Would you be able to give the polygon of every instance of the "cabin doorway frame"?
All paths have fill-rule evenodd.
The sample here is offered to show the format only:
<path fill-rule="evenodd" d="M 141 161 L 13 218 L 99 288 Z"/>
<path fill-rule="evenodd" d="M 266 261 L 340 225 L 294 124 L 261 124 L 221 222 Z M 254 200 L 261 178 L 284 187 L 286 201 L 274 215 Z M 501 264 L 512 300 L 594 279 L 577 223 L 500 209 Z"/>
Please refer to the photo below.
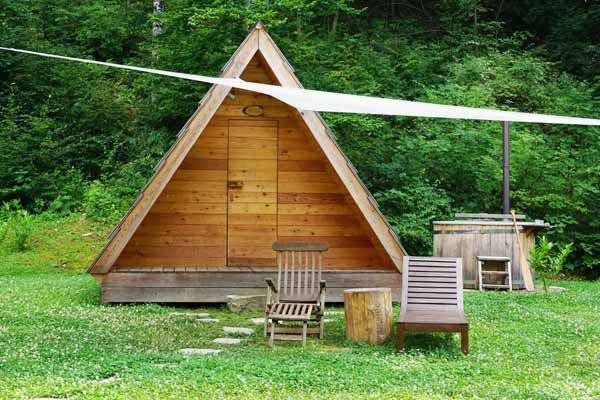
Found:
<path fill-rule="evenodd" d="M 279 123 L 278 119 L 262 118 L 230 118 L 228 122 L 228 135 L 227 154 L 228 159 L 227 180 L 226 267 L 241 267 L 258 264 L 262 267 L 276 267 L 276 256 L 272 249 L 272 243 L 278 239 L 278 189 L 279 167 Z M 264 129 L 265 133 L 253 134 L 235 134 L 235 127 L 244 128 L 258 128 L 253 131 Z M 248 143 L 254 142 L 252 146 L 245 145 L 243 156 L 239 152 L 244 146 L 237 147 L 234 139 L 247 139 Z M 269 160 L 273 162 L 274 175 L 267 174 L 268 178 L 260 176 L 265 173 L 264 166 L 269 164 Z M 238 206 L 246 203 L 248 209 L 239 214 L 232 210 L 232 205 Z M 241 246 L 242 252 L 238 243 L 233 243 L 236 239 L 241 240 L 246 239 L 246 246 Z M 255 185 L 256 189 L 247 192 L 242 190 L 249 185 Z M 237 217 L 245 221 L 232 221 L 232 217 Z M 267 132 L 274 128 L 273 137 Z M 244 265 L 244 258 L 248 260 L 248 265 Z M 269 145 L 273 141 L 273 148 Z M 240 171 L 240 164 L 244 169 Z M 272 256 L 267 256 L 272 252 Z"/>

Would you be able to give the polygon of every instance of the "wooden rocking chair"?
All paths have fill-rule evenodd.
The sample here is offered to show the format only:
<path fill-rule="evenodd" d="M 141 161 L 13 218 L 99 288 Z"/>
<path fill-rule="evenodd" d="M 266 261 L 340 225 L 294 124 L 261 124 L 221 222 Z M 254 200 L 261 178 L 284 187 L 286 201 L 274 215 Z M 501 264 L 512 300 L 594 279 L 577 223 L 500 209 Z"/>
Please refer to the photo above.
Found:
<path fill-rule="evenodd" d="M 322 264 L 322 253 L 328 250 L 328 242 L 274 242 L 273 248 L 277 253 L 278 270 L 277 275 L 277 286 L 272 279 L 265 279 L 268 284 L 264 330 L 265 337 L 270 333 L 268 345 L 272 348 L 274 340 L 301 340 L 305 345 L 307 334 L 319 334 L 319 338 L 323 339 L 324 329 L 324 315 L 326 282 L 321 280 Z M 287 322 L 302 323 L 302 327 L 278 326 L 279 322 Z M 319 323 L 319 328 L 309 328 L 308 323 L 312 321 Z"/>

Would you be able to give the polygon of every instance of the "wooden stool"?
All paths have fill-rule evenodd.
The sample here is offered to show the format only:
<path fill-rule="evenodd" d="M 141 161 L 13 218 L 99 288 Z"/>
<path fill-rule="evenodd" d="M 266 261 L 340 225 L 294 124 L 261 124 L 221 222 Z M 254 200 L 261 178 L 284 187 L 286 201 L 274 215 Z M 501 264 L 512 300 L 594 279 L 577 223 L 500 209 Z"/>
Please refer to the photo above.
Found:
<path fill-rule="evenodd" d="M 512 282 L 511 259 L 508 257 L 482 256 L 477 256 L 478 280 L 479 290 L 482 291 L 486 288 L 497 289 L 507 289 L 508 291 L 512 291 Z M 487 284 L 483 282 L 483 276 L 498 276 L 503 277 L 508 281 L 504 284 Z M 504 270 L 485 270 L 484 268 L 486 261 L 498 262 L 502 262 L 504 266 Z"/>
<path fill-rule="evenodd" d="M 373 288 L 371 289 L 354 289 L 344 290 L 344 302 L 346 326 L 346 335 L 347 339 L 357 341 L 365 341 L 372 344 L 382 343 L 390 339 L 393 333 L 393 318 L 391 288 Z"/>

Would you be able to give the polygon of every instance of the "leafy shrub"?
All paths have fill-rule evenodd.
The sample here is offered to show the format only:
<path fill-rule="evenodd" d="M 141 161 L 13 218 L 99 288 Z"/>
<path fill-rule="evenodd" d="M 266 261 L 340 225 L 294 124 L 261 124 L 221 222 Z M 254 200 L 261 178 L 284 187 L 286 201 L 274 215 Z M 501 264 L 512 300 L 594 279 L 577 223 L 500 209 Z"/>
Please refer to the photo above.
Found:
<path fill-rule="evenodd" d="M 3 203 L 1 215 L 3 220 L 2 225 L 0 228 L 0 243 L 10 239 L 12 247 L 16 250 L 20 252 L 27 250 L 31 245 L 31 239 L 33 231 L 33 226 L 34 218 L 27 210 L 23 209 L 18 201 L 12 200 L 13 201 Z"/>
<path fill-rule="evenodd" d="M 24 251 L 30 247 L 31 242 L 31 238 L 33 231 L 33 216 L 26 210 L 22 209 L 16 211 L 13 217 L 12 223 L 12 227 L 14 236 L 14 242 L 16 249 L 20 252 Z"/>
<path fill-rule="evenodd" d="M 413 182 L 402 190 L 391 189 L 375 195 L 384 213 L 401 239 L 402 243 L 410 254 L 432 254 L 432 240 L 431 221 L 442 216 L 450 213 L 450 200 L 443 191 L 422 182 Z"/>
<path fill-rule="evenodd" d="M 88 187 L 84 194 L 83 208 L 87 215 L 93 219 L 105 222 L 112 222 L 118 219 L 123 212 L 123 200 L 116 194 L 114 189 L 106 185 L 100 181 L 93 181 Z"/>
<path fill-rule="evenodd" d="M 0 244 L 3 243 L 7 235 L 8 231 L 8 222 L 6 221 L 0 221 Z"/>
<path fill-rule="evenodd" d="M 572 250 L 573 242 L 561 247 L 550 241 L 543 235 L 530 252 L 529 262 L 534 271 L 542 278 L 544 290 L 547 292 L 547 280 L 555 277 L 563 270 L 566 259 Z"/>
<path fill-rule="evenodd" d="M 55 172 L 52 177 L 52 181 L 56 182 L 56 186 L 51 192 L 44 194 L 43 198 L 52 200 L 47 203 L 46 207 L 38 207 L 37 212 L 40 213 L 44 211 L 48 211 L 53 214 L 60 215 L 66 215 L 72 212 L 78 211 L 81 207 L 83 199 L 83 194 L 82 187 L 85 187 L 87 183 L 81 171 L 70 169 L 67 171 Z"/>

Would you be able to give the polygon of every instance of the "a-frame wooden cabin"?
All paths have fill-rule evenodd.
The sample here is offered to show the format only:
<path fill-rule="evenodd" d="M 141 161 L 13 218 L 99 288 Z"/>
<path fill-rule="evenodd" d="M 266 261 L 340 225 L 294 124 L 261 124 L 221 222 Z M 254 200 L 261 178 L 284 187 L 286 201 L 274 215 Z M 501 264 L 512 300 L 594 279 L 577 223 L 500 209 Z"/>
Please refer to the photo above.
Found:
<path fill-rule="evenodd" d="M 324 257 L 324 277 L 327 282 L 327 301 L 343 302 L 343 289 L 357 287 L 392 287 L 397 299 L 400 291 L 402 257 L 406 254 L 390 226 L 378 209 L 377 204 L 336 142 L 334 136 L 318 113 L 298 110 L 269 96 L 213 85 L 180 133 L 176 142 L 157 166 L 154 174 L 130 209 L 111 234 L 106 245 L 88 270 L 102 284 L 102 302 L 224 302 L 229 294 L 265 294 L 265 278 L 274 276 L 276 257 L 271 247 L 274 241 L 327 241 L 331 247 Z M 222 77 L 294 87 L 302 87 L 289 63 L 259 21 L 224 68 Z"/>

